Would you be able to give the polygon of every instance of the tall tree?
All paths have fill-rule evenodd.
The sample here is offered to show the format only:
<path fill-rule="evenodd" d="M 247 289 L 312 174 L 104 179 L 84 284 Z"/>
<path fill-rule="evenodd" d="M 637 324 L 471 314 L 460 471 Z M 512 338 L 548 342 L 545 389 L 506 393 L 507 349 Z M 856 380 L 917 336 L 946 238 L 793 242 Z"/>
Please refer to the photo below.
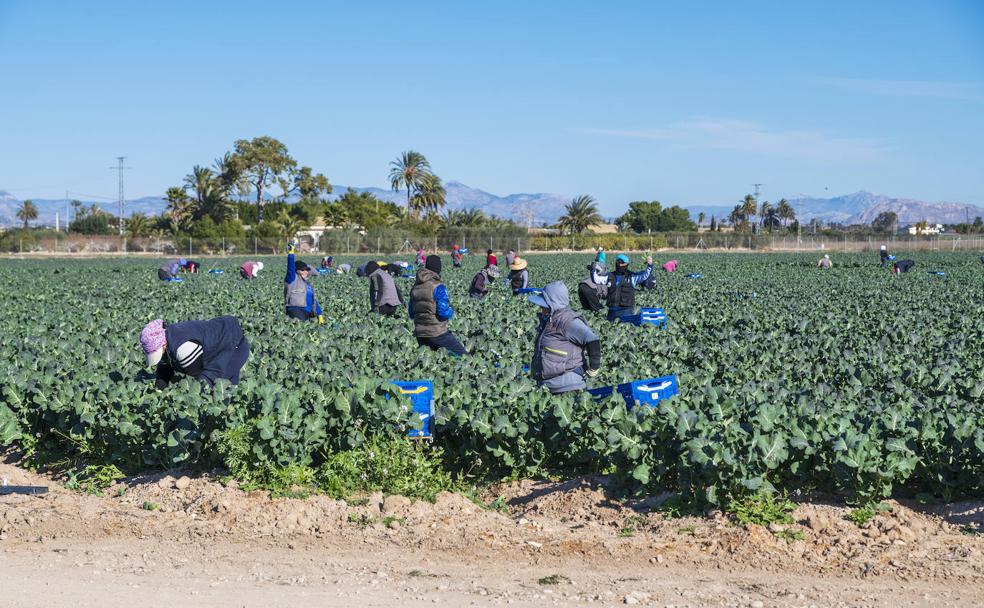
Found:
<path fill-rule="evenodd" d="M 747 224 L 751 223 L 758 209 L 757 201 L 753 195 L 747 194 L 740 203 L 742 208 L 743 222 Z"/>
<path fill-rule="evenodd" d="M 23 225 L 24 229 L 28 228 L 29 221 L 35 221 L 38 217 L 38 209 L 31 199 L 23 201 L 16 214 L 17 218 L 23 221 Z"/>
<path fill-rule="evenodd" d="M 702 226 L 705 218 L 705 213 L 703 212 L 699 212 L 698 215 L 698 226 Z"/>
<path fill-rule="evenodd" d="M 431 174 L 430 164 L 424 155 L 414 150 L 409 150 L 404 152 L 394 161 L 390 163 L 389 181 L 394 192 L 405 188 L 407 195 L 407 208 L 408 216 L 411 212 L 411 200 L 413 192 L 420 189 L 427 175 Z"/>
<path fill-rule="evenodd" d="M 302 200 L 319 200 L 322 195 L 330 194 L 332 191 L 332 187 L 327 177 L 319 173 L 315 174 L 311 167 L 303 166 L 297 171 L 292 173 L 288 179 L 280 179 L 280 185 L 286 198 L 295 192 L 300 196 Z"/>
<path fill-rule="evenodd" d="M 125 224 L 126 231 L 130 237 L 140 237 L 147 236 L 151 231 L 153 227 L 150 219 L 145 215 L 141 213 L 134 213 Z"/>
<path fill-rule="evenodd" d="M 165 213 L 170 219 L 172 226 L 176 231 L 181 230 L 185 230 L 189 227 L 194 215 L 194 208 L 193 201 L 182 187 L 170 187 L 166 193 L 167 207 Z"/>
<path fill-rule="evenodd" d="M 439 177 L 432 173 L 426 173 L 422 177 L 414 195 L 411 200 L 411 207 L 418 216 L 422 212 L 433 212 L 445 206 L 446 202 L 446 190 Z"/>
<path fill-rule="evenodd" d="M 883 211 L 872 221 L 871 225 L 873 230 L 880 232 L 891 232 L 897 225 L 898 217 L 896 213 L 892 211 Z"/>
<path fill-rule="evenodd" d="M 578 234 L 582 233 L 590 227 L 596 224 L 602 223 L 603 219 L 598 212 L 597 205 L 593 198 L 588 195 L 580 195 L 565 206 L 565 214 L 559 219 L 558 226 L 562 231 L 566 231 L 570 234 Z"/>
<path fill-rule="evenodd" d="M 195 199 L 199 205 L 203 204 L 206 198 L 213 195 L 218 186 L 214 174 L 211 169 L 197 165 L 195 165 L 190 174 L 186 175 L 184 179 L 185 189 L 194 192 Z"/>
<path fill-rule="evenodd" d="M 746 220 L 745 209 L 743 205 L 737 204 L 729 214 L 728 221 L 732 224 L 733 229 L 737 231 Z"/>
<path fill-rule="evenodd" d="M 790 221 L 795 220 L 796 216 L 795 210 L 793 208 L 785 198 L 782 198 L 778 201 L 776 209 L 779 217 L 782 221 L 784 226 L 788 227 Z"/>
<path fill-rule="evenodd" d="M 265 190 L 288 174 L 297 166 L 297 162 L 289 155 L 287 148 L 284 144 L 269 136 L 263 136 L 248 140 L 239 140 L 235 141 L 232 163 L 238 171 L 249 183 L 256 195 L 256 201 L 259 221 L 263 221 L 266 202 L 263 197 Z"/>

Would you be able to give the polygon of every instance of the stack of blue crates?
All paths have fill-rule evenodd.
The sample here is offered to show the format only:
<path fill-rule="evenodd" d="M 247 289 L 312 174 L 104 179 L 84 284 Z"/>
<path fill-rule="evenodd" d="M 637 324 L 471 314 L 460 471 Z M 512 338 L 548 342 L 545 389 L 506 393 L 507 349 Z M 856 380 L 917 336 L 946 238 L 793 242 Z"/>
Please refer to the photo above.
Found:
<path fill-rule="evenodd" d="M 540 288 L 520 288 L 516 290 L 516 294 L 532 294 L 539 295 L 544 291 Z"/>
<path fill-rule="evenodd" d="M 222 269 L 212 269 L 208 271 L 210 275 L 211 274 L 220 275 L 224 274 L 224 270 Z"/>
<path fill-rule="evenodd" d="M 616 392 L 622 396 L 626 404 L 627 409 L 632 409 L 637 402 L 647 406 L 656 406 L 660 400 L 678 394 L 679 390 L 677 378 L 671 375 L 662 377 L 636 381 L 620 384 L 614 387 L 604 387 L 593 389 L 588 389 L 588 393 L 599 399 L 607 397 Z"/>
<path fill-rule="evenodd" d="M 412 438 L 433 439 L 433 398 L 434 392 L 432 380 L 422 380 L 420 381 L 391 381 L 397 388 L 399 394 L 410 396 L 412 410 L 420 417 L 422 424 L 422 429 L 408 429 L 408 436 Z"/>
<path fill-rule="evenodd" d="M 642 308 L 638 314 L 621 317 L 620 320 L 637 326 L 648 325 L 653 325 L 665 329 L 667 325 L 667 321 L 665 313 L 662 308 Z"/>

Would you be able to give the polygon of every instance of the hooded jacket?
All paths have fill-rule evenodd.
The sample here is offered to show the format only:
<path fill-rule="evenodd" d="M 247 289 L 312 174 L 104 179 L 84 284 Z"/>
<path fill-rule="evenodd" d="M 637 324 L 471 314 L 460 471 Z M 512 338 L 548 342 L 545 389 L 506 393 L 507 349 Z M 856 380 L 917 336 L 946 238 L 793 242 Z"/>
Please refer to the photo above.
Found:
<path fill-rule="evenodd" d="M 600 343 L 598 338 L 579 314 L 570 309 L 568 289 L 562 282 L 556 281 L 545 286 L 542 296 L 550 308 L 550 315 L 542 316 L 535 342 L 533 359 L 530 368 L 535 380 L 545 386 L 554 393 L 585 389 L 584 373 L 586 368 L 597 369 L 600 365 Z M 585 349 L 588 353 L 587 366 L 584 357 Z"/>
<path fill-rule="evenodd" d="M 188 321 L 167 325 L 165 329 L 166 343 L 165 355 L 157 367 L 158 385 L 169 383 L 175 372 L 188 373 L 197 379 L 212 385 L 219 379 L 226 379 L 235 384 L 239 384 L 239 374 L 249 355 L 249 344 L 244 335 L 238 320 L 230 315 L 204 321 Z M 184 343 L 190 341 L 195 342 L 202 347 L 201 370 L 191 371 L 182 369 L 172 362 L 178 361 L 177 350 Z"/>
<path fill-rule="evenodd" d="M 435 338 L 443 335 L 448 332 L 448 321 L 453 317 L 453 313 L 446 288 L 442 282 L 440 275 L 427 268 L 418 268 L 414 285 L 411 289 L 408 308 L 409 315 L 414 323 L 414 336 L 421 338 Z"/>
<path fill-rule="evenodd" d="M 374 313 L 379 311 L 380 306 L 386 305 L 394 307 L 403 305 L 403 299 L 402 295 L 396 286 L 393 276 L 385 268 L 377 268 L 374 272 L 369 275 L 370 289 L 370 297 L 371 309 Z"/>
<path fill-rule="evenodd" d="M 167 262 L 160 266 L 160 270 L 166 273 L 172 277 L 176 277 L 179 273 L 182 266 L 181 265 L 179 260 L 172 260 Z"/>

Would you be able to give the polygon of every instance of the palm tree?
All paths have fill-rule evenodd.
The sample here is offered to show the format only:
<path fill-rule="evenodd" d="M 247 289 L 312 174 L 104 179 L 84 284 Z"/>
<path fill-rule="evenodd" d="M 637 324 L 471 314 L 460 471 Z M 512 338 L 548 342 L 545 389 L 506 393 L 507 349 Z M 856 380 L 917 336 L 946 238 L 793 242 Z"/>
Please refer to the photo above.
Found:
<path fill-rule="evenodd" d="M 741 224 L 745 222 L 745 213 L 743 205 L 740 204 L 735 206 L 728 216 L 728 221 L 732 224 L 733 229 L 737 230 Z"/>
<path fill-rule="evenodd" d="M 558 220 L 558 226 L 562 231 L 566 230 L 570 234 L 578 234 L 582 233 L 590 227 L 596 224 L 602 223 L 603 219 L 598 212 L 597 205 L 592 197 L 588 195 L 580 195 L 565 206 L 565 214 Z"/>
<path fill-rule="evenodd" d="M 281 226 L 282 235 L 289 241 L 294 239 L 294 238 L 304 227 L 301 221 L 289 215 L 286 210 L 282 210 L 280 215 L 278 216 L 277 223 Z"/>
<path fill-rule="evenodd" d="M 754 196 L 748 193 L 741 201 L 743 220 L 745 223 L 750 222 L 755 215 L 758 208 L 757 202 Z"/>
<path fill-rule="evenodd" d="M 409 150 L 402 153 L 398 159 L 390 163 L 389 179 L 393 190 L 397 191 L 404 187 L 407 192 L 407 209 L 409 214 L 411 207 L 411 200 L 413 192 L 421 187 L 425 175 L 430 174 L 430 167 L 429 163 L 424 155 L 413 150 Z"/>
<path fill-rule="evenodd" d="M 152 226 L 148 217 L 141 213 L 135 213 L 130 218 L 125 225 L 126 230 L 129 236 L 134 238 L 148 235 L 150 233 Z"/>
<path fill-rule="evenodd" d="M 411 207 L 417 215 L 422 211 L 432 212 L 442 207 L 446 204 L 446 191 L 439 177 L 429 172 L 422 175 L 418 186 L 415 193 L 410 202 Z"/>
<path fill-rule="evenodd" d="M 185 189 L 192 190 L 199 205 L 203 204 L 206 198 L 210 196 L 216 188 L 215 174 L 208 168 L 195 165 L 191 173 L 185 176 L 184 181 Z"/>
<path fill-rule="evenodd" d="M 783 225 L 788 227 L 788 223 L 796 218 L 795 211 L 785 198 L 781 198 L 777 204 L 776 210 L 779 218 L 783 221 Z"/>
<path fill-rule="evenodd" d="M 38 210 L 36 206 L 29 198 L 22 203 L 16 214 L 17 218 L 23 221 L 24 225 L 24 229 L 28 229 L 28 222 L 38 219 Z"/>

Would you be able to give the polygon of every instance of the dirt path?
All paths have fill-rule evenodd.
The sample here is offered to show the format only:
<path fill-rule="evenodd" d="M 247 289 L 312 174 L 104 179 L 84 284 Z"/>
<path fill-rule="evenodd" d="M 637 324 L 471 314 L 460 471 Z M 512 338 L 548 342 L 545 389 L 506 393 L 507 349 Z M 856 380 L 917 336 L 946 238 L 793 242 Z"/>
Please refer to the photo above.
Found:
<path fill-rule="evenodd" d="M 984 606 L 984 539 L 966 529 L 984 523 L 981 503 L 953 505 L 934 515 L 897 505 L 863 529 L 843 520 L 844 508 L 814 503 L 802 503 L 794 515 L 798 523 L 783 530 L 736 526 L 721 517 L 669 519 L 646 510 L 650 503 L 622 503 L 611 498 L 599 480 L 582 479 L 563 483 L 522 482 L 497 489 L 490 497 L 503 496 L 504 512 L 482 509 L 463 497 L 445 493 L 433 504 L 377 495 L 358 506 L 323 498 L 270 500 L 264 493 L 245 493 L 207 478 L 185 479 L 161 476 L 132 479 L 98 496 L 81 495 L 16 467 L 0 464 L 0 475 L 13 484 L 30 483 L 52 486 L 44 496 L 0 496 L 0 606 L 258 606 L 589 605 L 797 607 L 854 606 Z"/>

